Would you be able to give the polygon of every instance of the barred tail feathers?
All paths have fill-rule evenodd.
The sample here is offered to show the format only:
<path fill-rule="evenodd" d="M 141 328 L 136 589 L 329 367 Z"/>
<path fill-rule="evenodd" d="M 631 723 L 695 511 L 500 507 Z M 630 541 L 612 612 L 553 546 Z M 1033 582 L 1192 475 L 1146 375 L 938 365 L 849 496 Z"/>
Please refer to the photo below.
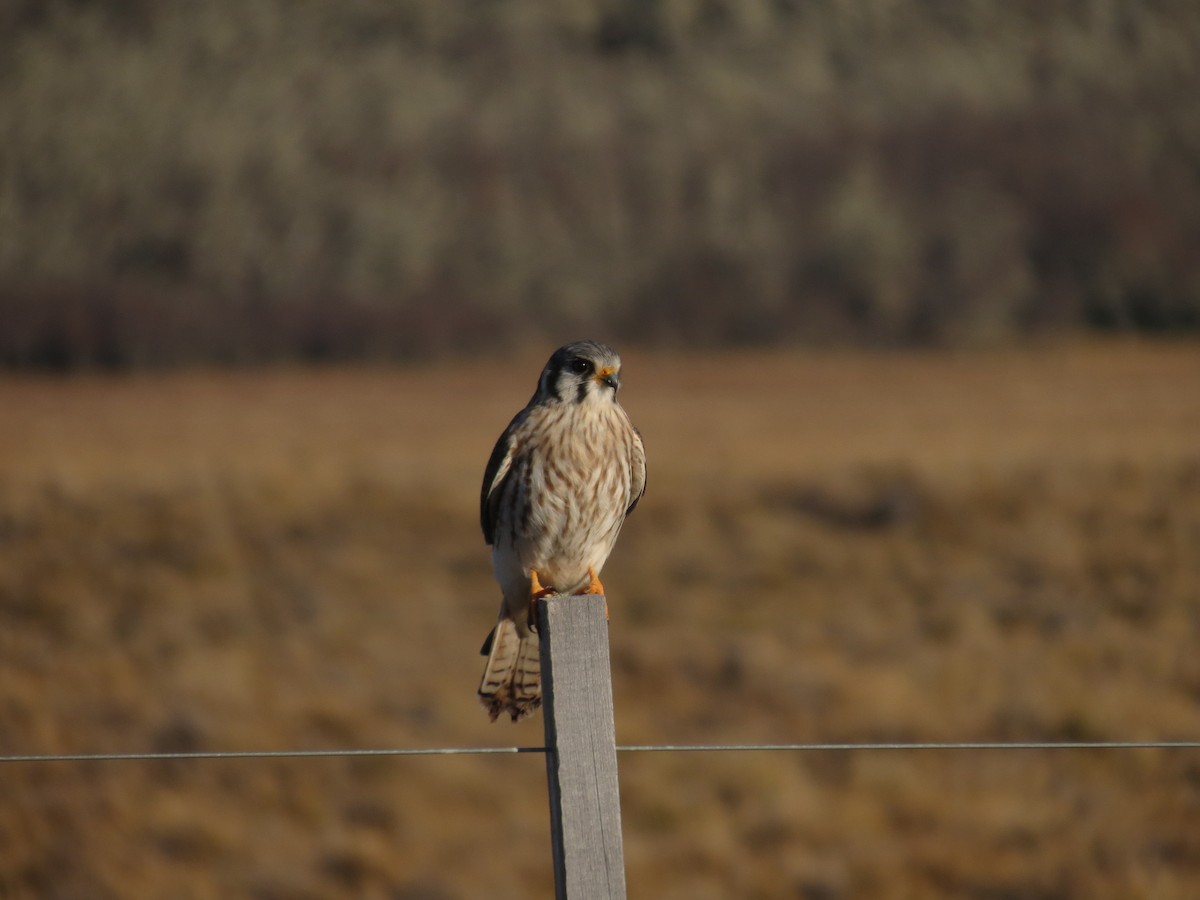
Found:
<path fill-rule="evenodd" d="M 532 713 L 542 703 L 539 638 L 536 632 L 528 631 L 522 636 L 519 632 L 515 621 L 506 617 L 500 619 L 481 650 L 488 658 L 478 692 L 479 699 L 488 712 L 490 719 L 494 721 L 503 713 L 509 714 L 514 722 Z"/>

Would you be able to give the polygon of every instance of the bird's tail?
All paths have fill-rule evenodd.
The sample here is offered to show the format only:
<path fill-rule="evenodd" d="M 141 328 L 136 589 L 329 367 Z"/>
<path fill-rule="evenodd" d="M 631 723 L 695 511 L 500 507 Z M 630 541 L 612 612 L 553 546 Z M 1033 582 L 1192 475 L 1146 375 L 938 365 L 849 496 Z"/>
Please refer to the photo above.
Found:
<path fill-rule="evenodd" d="M 508 713 L 515 722 L 531 713 L 542 704 L 539 639 L 537 632 L 528 629 L 523 636 L 512 618 L 502 617 L 484 643 L 480 653 L 488 658 L 478 692 L 479 699 L 494 722 L 501 713 Z"/>

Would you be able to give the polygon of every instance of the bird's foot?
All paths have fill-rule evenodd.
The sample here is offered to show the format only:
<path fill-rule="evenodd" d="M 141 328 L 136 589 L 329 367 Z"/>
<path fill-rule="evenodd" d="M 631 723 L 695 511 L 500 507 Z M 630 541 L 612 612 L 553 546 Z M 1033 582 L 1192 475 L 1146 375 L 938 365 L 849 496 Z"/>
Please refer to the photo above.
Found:
<path fill-rule="evenodd" d="M 530 628 L 535 631 L 537 630 L 537 620 L 536 601 L 542 598 L 555 593 L 554 589 L 545 587 L 541 583 L 537 571 L 531 568 L 530 573 L 531 581 L 528 620 Z"/>
<path fill-rule="evenodd" d="M 531 599 L 536 600 L 554 593 L 554 587 L 545 587 L 541 584 L 538 573 L 536 569 L 530 569 L 531 585 Z"/>
<path fill-rule="evenodd" d="M 588 572 L 590 577 L 590 581 L 588 585 L 577 593 L 580 595 L 605 595 L 605 590 L 593 568 L 589 567 Z M 607 604 L 607 600 L 605 597 L 605 613 L 606 621 L 609 621 L 609 613 Z"/>
<path fill-rule="evenodd" d="M 587 595 L 603 595 L 605 590 L 593 568 L 589 567 L 588 572 L 590 580 L 588 585 L 577 593 Z"/>

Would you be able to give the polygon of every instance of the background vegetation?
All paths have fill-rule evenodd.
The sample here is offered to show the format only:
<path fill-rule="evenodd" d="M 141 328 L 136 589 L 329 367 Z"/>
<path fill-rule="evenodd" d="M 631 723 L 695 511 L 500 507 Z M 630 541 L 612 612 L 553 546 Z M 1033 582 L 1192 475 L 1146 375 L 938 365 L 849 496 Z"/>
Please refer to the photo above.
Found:
<path fill-rule="evenodd" d="M 881 356 L 839 354 L 627 354 L 624 395 L 651 451 L 651 485 L 604 574 L 610 598 L 617 736 L 624 743 L 759 741 L 1189 739 L 1200 737 L 1200 391 L 1200 356 L 1194 345 Z M 539 356 L 404 369 L 0 380 L 0 754 L 27 753 L 540 744 L 543 722 L 489 724 L 474 695 L 483 660 L 476 653 L 499 604 L 475 510 L 482 465 L 496 435 L 533 386 Z M 619 759 L 630 896 L 681 900 L 743 898 L 1193 899 L 1200 889 L 1200 757 L 1192 751 L 1014 753 L 642 754 Z M 552 895 L 543 759 L 526 757 L 214 761 L 190 763 L 0 764 L 0 896 L 10 900 L 165 898 L 524 900 Z"/>
<path fill-rule="evenodd" d="M 654 343 L 993 342 L 1047 329 L 1195 329 L 1200 323 L 1200 116 L 1200 8 L 1191 0 L 885 3 L 850 0 L 573 0 L 550 4 L 453 0 L 216 0 L 160 4 L 143 0 L 6 0 L 0 14 L 0 363 L 12 367 L 123 367 L 209 360 L 379 358 L 471 350 L 589 332 Z"/>

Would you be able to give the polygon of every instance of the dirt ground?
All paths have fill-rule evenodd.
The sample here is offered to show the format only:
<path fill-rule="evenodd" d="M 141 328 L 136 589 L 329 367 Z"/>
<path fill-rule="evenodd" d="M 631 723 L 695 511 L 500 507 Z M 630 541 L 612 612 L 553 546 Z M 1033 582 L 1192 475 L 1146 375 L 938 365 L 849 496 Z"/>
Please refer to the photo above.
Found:
<path fill-rule="evenodd" d="M 626 352 L 623 401 L 644 433 L 650 457 L 650 485 L 607 570 L 617 733 L 619 743 L 1198 739 L 1200 724 L 1200 347 L 1193 343 L 1096 343 L 960 354 Z M 402 369 L 278 370 L 103 378 L 0 380 L 0 754 L 540 745 L 542 720 L 490 725 L 473 696 L 482 661 L 476 654 L 499 603 L 477 522 L 478 481 L 495 437 L 533 389 L 544 354 Z M 619 759 L 629 894 L 633 898 L 1186 898 L 1200 894 L 1200 753 L 1180 750 L 623 754 Z M 525 756 L 0 764 L 0 898 L 34 898 L 523 898 L 552 895 L 544 762 Z"/>

